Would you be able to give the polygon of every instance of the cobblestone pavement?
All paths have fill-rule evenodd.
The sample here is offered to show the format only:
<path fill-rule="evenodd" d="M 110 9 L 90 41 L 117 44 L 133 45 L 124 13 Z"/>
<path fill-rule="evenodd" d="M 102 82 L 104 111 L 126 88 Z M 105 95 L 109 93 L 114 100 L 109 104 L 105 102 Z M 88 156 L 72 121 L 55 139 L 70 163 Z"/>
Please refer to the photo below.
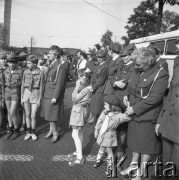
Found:
<path fill-rule="evenodd" d="M 3 140 L 4 132 L 1 132 L 0 137 L 0 180 L 72 180 L 100 180 L 107 179 L 105 172 L 106 170 L 106 165 L 105 163 L 97 169 L 93 168 L 93 164 L 97 153 L 99 148 L 94 138 L 93 133 L 92 125 L 86 124 L 84 128 L 84 147 L 83 151 L 86 158 L 85 164 L 81 166 L 69 167 L 68 162 L 70 159 L 66 156 L 70 153 L 74 152 L 75 148 L 71 135 L 71 130 L 68 126 L 69 118 L 72 104 L 71 99 L 71 94 L 73 90 L 73 87 L 69 87 L 66 89 L 64 105 L 65 103 L 65 117 L 63 121 L 59 123 L 60 139 L 57 143 L 53 144 L 50 139 L 47 140 L 42 137 L 48 132 L 48 124 L 44 120 L 39 117 L 38 122 L 37 128 L 38 140 L 34 142 L 30 139 L 28 142 L 24 141 L 24 135 L 21 135 L 18 139 L 14 140 Z M 126 167 L 130 162 L 131 158 L 131 154 L 129 150 L 127 152 L 127 160 L 125 161 L 123 166 Z M 112 179 L 118 179 L 122 180 L 127 179 L 122 177 L 117 170 L 117 174 L 116 178 L 109 178 Z"/>

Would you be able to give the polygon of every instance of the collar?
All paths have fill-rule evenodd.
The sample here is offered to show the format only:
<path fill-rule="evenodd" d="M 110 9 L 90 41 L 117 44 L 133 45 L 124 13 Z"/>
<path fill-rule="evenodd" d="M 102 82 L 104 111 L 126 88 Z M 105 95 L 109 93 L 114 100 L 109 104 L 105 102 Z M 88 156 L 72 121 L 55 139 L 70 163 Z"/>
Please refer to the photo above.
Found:
<path fill-rule="evenodd" d="M 100 62 L 100 65 L 104 64 L 105 62 L 104 60 L 101 64 Z"/>
<path fill-rule="evenodd" d="M 114 112 L 109 112 L 108 115 L 110 117 L 114 115 Z"/>

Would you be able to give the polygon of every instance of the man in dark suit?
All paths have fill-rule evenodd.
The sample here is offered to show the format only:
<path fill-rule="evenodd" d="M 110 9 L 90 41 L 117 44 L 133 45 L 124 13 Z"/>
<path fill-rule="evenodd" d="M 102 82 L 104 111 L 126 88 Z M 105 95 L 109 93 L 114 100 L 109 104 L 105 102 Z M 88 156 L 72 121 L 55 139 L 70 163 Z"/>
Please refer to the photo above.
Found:
<path fill-rule="evenodd" d="M 168 162 L 173 162 L 176 166 L 177 170 L 177 174 L 179 174 L 179 97 L 179 47 L 179 36 L 176 41 L 176 50 L 178 55 L 174 61 L 173 71 L 173 75 L 172 79 L 170 83 L 170 87 L 168 95 L 157 122 L 156 129 L 156 133 L 157 135 L 161 134 L 162 138 L 163 146 L 163 163 L 165 164 Z"/>

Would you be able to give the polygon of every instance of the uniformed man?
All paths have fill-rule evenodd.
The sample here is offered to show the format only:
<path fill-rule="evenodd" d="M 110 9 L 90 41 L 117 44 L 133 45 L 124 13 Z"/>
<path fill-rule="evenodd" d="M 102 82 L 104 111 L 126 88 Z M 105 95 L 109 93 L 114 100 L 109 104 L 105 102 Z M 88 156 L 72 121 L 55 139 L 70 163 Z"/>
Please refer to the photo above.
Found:
<path fill-rule="evenodd" d="M 7 56 L 7 58 L 8 68 L 5 69 L 3 73 L 4 74 L 5 84 L 5 101 L 8 113 L 8 117 L 9 131 L 7 131 L 7 133 L 5 137 L 5 139 L 9 139 L 10 138 L 12 140 L 16 139 L 19 135 L 18 122 L 18 117 L 17 112 L 19 103 L 21 96 L 20 96 L 22 77 L 22 72 L 17 66 L 18 58 L 15 54 L 11 54 Z"/>
<path fill-rule="evenodd" d="M 130 44 L 122 50 L 122 52 L 120 55 L 123 64 L 119 66 L 118 65 L 118 70 L 116 75 L 113 81 L 112 81 L 114 89 L 115 94 L 121 101 L 122 112 L 123 111 L 124 111 L 126 107 L 125 106 L 122 102 L 123 102 L 123 97 L 126 95 L 127 91 L 128 82 L 130 78 L 132 72 L 134 68 L 134 62 L 131 57 L 132 52 L 133 52 L 136 47 L 135 46 Z M 122 125 L 118 126 L 117 130 L 118 136 L 118 146 L 116 150 L 116 153 L 120 161 L 121 158 L 122 160 L 124 153 L 125 155 L 126 148 L 125 143 L 126 145 L 127 124 L 128 123 L 123 123 Z"/>
<path fill-rule="evenodd" d="M 121 46 L 117 43 L 114 43 L 109 46 L 109 50 L 111 51 L 112 57 L 112 62 L 111 60 L 108 66 L 108 73 L 107 80 L 105 84 L 104 95 L 107 95 L 114 94 L 113 81 L 110 80 L 113 80 L 116 75 L 118 67 L 120 64 L 123 65 L 122 59 L 120 58 L 119 54 L 121 50 Z"/>
<path fill-rule="evenodd" d="M 104 50 L 99 50 L 97 56 L 99 64 L 96 69 L 95 68 L 94 75 L 92 81 L 92 94 L 93 92 L 91 99 L 90 108 L 92 115 L 93 113 L 94 119 L 94 126 L 96 123 L 97 119 L 101 113 L 104 107 L 104 103 L 103 101 L 104 93 L 103 95 L 105 83 L 107 79 L 107 71 L 108 67 L 106 63 L 105 64 L 105 59 L 107 52 Z"/>
<path fill-rule="evenodd" d="M 162 138 L 163 146 L 163 163 L 165 166 L 167 162 L 173 162 L 175 165 L 177 169 L 177 174 L 179 174 L 179 134 L 178 136 L 179 130 L 179 80 L 179 36 L 176 40 L 176 51 L 178 55 L 174 61 L 173 71 L 173 75 L 172 79 L 170 83 L 170 87 L 168 95 L 161 112 L 157 122 L 156 129 L 156 133 L 157 135 L 161 134 Z"/>

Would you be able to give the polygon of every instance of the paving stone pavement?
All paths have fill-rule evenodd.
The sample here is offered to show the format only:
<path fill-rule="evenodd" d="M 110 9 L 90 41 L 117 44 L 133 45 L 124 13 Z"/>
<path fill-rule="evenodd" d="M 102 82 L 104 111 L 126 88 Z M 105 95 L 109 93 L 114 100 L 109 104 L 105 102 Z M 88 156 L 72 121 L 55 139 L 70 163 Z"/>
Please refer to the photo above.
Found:
<path fill-rule="evenodd" d="M 86 124 L 84 128 L 84 147 L 83 152 L 87 159 L 84 165 L 80 166 L 70 167 L 68 164 L 68 160 L 67 155 L 74 152 L 75 148 L 73 140 L 71 136 L 71 130 L 68 125 L 71 109 L 72 104 L 71 97 L 72 92 L 75 87 L 68 87 L 66 90 L 64 103 L 65 105 L 65 117 L 63 121 L 59 123 L 60 140 L 55 144 L 51 142 L 51 138 L 47 140 L 42 137 L 48 132 L 49 124 L 43 120 L 45 119 L 38 118 L 37 128 L 38 140 L 34 142 L 30 139 L 29 141 L 24 141 L 24 136 L 26 135 L 21 135 L 18 139 L 14 140 L 3 140 L 4 132 L 1 132 L 0 137 L 0 180 L 72 180 L 93 180 L 114 179 L 127 180 L 128 178 L 123 178 L 117 170 L 116 178 L 107 178 L 105 173 L 106 169 L 106 165 L 105 163 L 98 168 L 93 168 L 94 160 L 99 148 L 93 135 L 93 130 L 92 125 Z M 131 160 L 131 152 L 127 149 L 127 160 L 125 161 L 123 166 L 124 168 L 128 166 Z"/>

